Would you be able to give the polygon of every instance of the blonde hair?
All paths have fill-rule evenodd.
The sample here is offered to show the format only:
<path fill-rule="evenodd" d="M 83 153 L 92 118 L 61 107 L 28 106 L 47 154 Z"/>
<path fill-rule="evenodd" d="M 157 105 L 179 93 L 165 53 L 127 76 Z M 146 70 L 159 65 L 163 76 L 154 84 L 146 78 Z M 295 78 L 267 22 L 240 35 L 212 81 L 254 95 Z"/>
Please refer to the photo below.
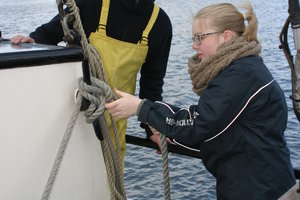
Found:
<path fill-rule="evenodd" d="M 198 11 L 194 17 L 194 20 L 198 19 L 203 22 L 210 26 L 215 27 L 220 31 L 230 30 L 234 32 L 239 36 L 243 36 L 249 41 L 254 41 L 258 42 L 257 36 L 258 22 L 252 6 L 249 0 L 246 0 L 247 4 L 239 6 L 247 11 L 243 15 L 236 7 L 229 3 L 223 3 L 211 5 L 203 8 Z M 248 23 L 247 27 L 244 22 L 246 20 Z"/>

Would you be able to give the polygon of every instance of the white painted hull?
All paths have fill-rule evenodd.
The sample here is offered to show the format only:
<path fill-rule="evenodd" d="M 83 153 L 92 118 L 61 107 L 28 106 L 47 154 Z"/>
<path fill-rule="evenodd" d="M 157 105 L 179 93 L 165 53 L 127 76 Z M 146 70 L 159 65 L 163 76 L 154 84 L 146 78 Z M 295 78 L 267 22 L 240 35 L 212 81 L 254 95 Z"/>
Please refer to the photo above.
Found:
<path fill-rule="evenodd" d="M 74 94 L 78 86 L 78 78 L 82 76 L 81 62 L 72 62 L 74 63 L 52 64 L 36 67 L 37 66 L 30 67 L 3 69 L 0 70 L 0 89 L 1 93 L 0 102 L 0 157 L 1 161 L 0 168 L 0 200 L 33 200 L 41 198 L 45 186 L 57 153 L 62 138 L 75 104 Z M 60 200 L 103 200 L 110 199 L 110 194 L 106 171 L 99 140 L 96 137 L 92 125 L 85 122 L 84 116 L 80 114 L 68 145 L 51 195 L 51 199 Z"/>

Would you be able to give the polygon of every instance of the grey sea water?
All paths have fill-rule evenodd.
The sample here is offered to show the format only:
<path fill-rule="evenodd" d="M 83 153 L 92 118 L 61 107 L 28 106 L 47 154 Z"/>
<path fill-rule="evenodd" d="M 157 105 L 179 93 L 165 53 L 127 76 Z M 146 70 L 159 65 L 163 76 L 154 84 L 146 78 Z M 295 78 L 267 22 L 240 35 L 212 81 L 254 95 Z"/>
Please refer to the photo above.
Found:
<path fill-rule="evenodd" d="M 164 101 L 183 107 L 197 103 L 198 97 L 191 91 L 191 84 L 187 70 L 187 58 L 193 55 L 191 36 L 191 32 L 192 16 L 198 9 L 211 3 L 228 2 L 238 4 L 244 0 L 209 0 L 205 1 L 195 0 L 157 0 L 156 3 L 160 5 L 170 17 L 173 27 L 173 37 L 172 44 L 165 81 L 164 90 Z M 299 123 L 293 112 L 292 103 L 289 97 L 291 94 L 290 69 L 282 50 L 279 47 L 279 35 L 283 25 L 288 15 L 288 0 L 274 0 L 270 1 L 252 0 L 253 5 L 259 21 L 259 31 L 258 35 L 263 47 L 262 56 L 266 64 L 284 91 L 289 109 L 287 130 L 285 132 L 288 145 L 291 151 L 292 165 L 300 167 L 300 128 Z M 156 154 L 154 150 L 140 147 L 128 144 L 125 160 L 125 186 L 127 197 L 136 200 L 145 200 L 164 199 L 162 164 L 161 156 Z M 207 171 L 202 164 L 201 160 L 179 155 L 169 154 L 169 162 L 171 193 L 172 199 L 177 200 L 208 199 L 216 199 L 215 188 L 215 179 Z M 0 0 L 0 29 L 4 38 L 9 38 L 17 34 L 29 34 L 34 28 L 42 23 L 49 21 L 57 13 L 56 0 Z M 135 136 L 146 137 L 135 117 L 134 117 L 129 120 L 128 129 L 128 133 Z M 292 35 L 290 30 L 289 39 L 293 55 L 296 53 L 293 47 Z"/>

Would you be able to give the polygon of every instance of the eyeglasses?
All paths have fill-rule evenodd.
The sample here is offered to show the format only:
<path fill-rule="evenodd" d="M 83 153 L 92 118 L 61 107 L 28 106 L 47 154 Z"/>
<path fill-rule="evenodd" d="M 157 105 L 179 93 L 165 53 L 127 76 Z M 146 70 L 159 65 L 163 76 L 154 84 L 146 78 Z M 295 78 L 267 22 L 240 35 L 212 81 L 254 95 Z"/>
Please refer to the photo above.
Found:
<path fill-rule="evenodd" d="M 221 33 L 223 31 L 216 31 L 218 32 L 204 33 L 204 34 L 200 32 L 200 33 L 193 34 L 195 35 L 192 37 L 192 41 L 195 42 L 196 42 L 197 45 L 200 45 L 202 40 L 207 36 L 213 34 Z"/>

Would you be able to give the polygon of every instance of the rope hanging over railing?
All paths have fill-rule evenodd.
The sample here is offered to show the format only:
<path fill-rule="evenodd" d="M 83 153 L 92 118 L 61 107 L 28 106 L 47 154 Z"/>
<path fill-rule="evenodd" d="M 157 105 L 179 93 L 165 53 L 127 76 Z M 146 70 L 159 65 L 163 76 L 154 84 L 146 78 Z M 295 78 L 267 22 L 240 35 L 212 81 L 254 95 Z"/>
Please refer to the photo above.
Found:
<path fill-rule="evenodd" d="M 100 124 L 101 132 L 104 139 L 100 141 L 111 191 L 111 200 L 121 200 L 126 199 L 126 196 L 124 187 L 122 163 L 120 147 L 117 131 L 114 119 L 110 116 L 112 124 L 116 147 L 114 147 L 110 132 L 104 114 L 106 101 L 110 101 L 117 98 L 111 91 L 108 85 L 101 59 L 97 51 L 93 46 L 89 44 L 83 28 L 77 6 L 74 0 L 56 0 L 65 37 L 66 42 L 68 43 L 72 42 L 75 38 L 79 39 L 80 41 L 84 56 L 88 60 L 91 76 L 91 85 L 85 84 L 81 78 L 79 81 L 79 97 L 61 143 L 53 166 L 45 188 L 42 196 L 42 200 L 48 200 L 52 191 L 55 180 L 57 174 L 73 129 L 79 114 L 83 98 L 89 100 L 91 103 L 89 107 L 85 112 L 86 119 L 87 123 L 92 123 L 96 122 Z M 168 166 L 168 154 L 165 136 L 161 134 L 164 179 L 165 199 L 170 199 L 170 190 Z M 64 14 L 64 4 L 71 10 L 69 14 Z M 69 29 L 68 25 L 71 21 L 75 31 Z"/>
<path fill-rule="evenodd" d="M 113 118 L 111 117 L 112 124 L 116 147 L 115 148 L 111 139 L 109 129 L 105 118 L 103 114 L 105 102 L 105 94 L 101 94 L 101 92 L 97 92 L 93 86 L 98 84 L 97 79 L 102 81 L 100 91 L 107 82 L 100 57 L 97 51 L 93 46 L 89 45 L 82 26 L 77 6 L 74 1 L 62 2 L 57 0 L 57 3 L 61 18 L 62 24 L 69 24 L 70 19 L 74 20 L 73 26 L 79 35 L 84 56 L 88 59 L 91 75 L 92 73 L 92 86 L 85 86 L 89 91 L 86 93 L 82 92 L 85 90 L 80 89 L 84 98 L 89 100 L 91 103 L 85 114 L 88 124 L 96 120 L 100 124 L 101 132 L 104 138 L 101 142 L 101 145 L 111 191 L 111 200 L 117 199 L 119 200 L 126 199 L 123 178 L 123 173 L 120 149 L 120 146 L 117 134 L 117 129 Z M 69 127 L 67 129 L 61 144 L 45 188 L 42 198 L 44 200 L 49 199 L 61 161 L 71 134 Z M 71 36 L 74 36 L 74 32 L 69 30 L 63 25 L 64 33 L 69 40 Z M 64 15 L 63 7 L 65 3 L 70 9 L 70 14 Z M 116 99 L 116 97 L 111 93 L 111 99 Z M 71 121 L 72 123 L 74 120 L 74 115 L 73 113 Z M 85 85 L 80 81 L 79 86 Z M 78 109 L 73 112 L 78 112 Z"/>
<path fill-rule="evenodd" d="M 109 129 L 108 129 L 106 120 L 103 114 L 99 116 L 98 121 L 104 138 L 101 142 L 101 146 L 103 151 L 103 155 L 106 166 L 109 181 L 111 190 L 111 199 L 115 199 L 117 195 L 117 199 L 126 199 L 125 188 L 124 190 L 123 174 L 121 154 L 120 150 L 120 146 L 118 138 L 117 130 L 114 119 L 110 115 L 110 119 L 112 123 L 114 138 L 115 138 L 116 150 L 112 144 L 111 138 L 109 134 Z M 70 14 L 68 14 L 60 21 L 65 22 L 65 21 L 69 22 L 73 19 L 73 27 L 76 32 L 79 36 L 80 41 L 84 56 L 88 59 L 89 66 L 92 77 L 94 77 L 102 81 L 107 84 L 107 81 L 101 60 L 101 59 L 97 51 L 93 46 L 89 44 L 82 25 L 78 9 L 74 0 L 68 0 L 63 2 L 70 10 Z M 63 8 L 62 1 L 57 0 L 57 4 L 60 12 L 60 16 L 64 16 L 61 12 Z M 96 107 L 91 104 L 88 110 L 92 112 Z M 69 30 L 65 25 L 63 29 L 66 36 L 69 33 L 64 30 Z M 116 99 L 115 95 L 113 99 Z M 75 33 L 71 31 L 70 33 Z M 63 25 L 67 23 L 63 23 Z"/>

